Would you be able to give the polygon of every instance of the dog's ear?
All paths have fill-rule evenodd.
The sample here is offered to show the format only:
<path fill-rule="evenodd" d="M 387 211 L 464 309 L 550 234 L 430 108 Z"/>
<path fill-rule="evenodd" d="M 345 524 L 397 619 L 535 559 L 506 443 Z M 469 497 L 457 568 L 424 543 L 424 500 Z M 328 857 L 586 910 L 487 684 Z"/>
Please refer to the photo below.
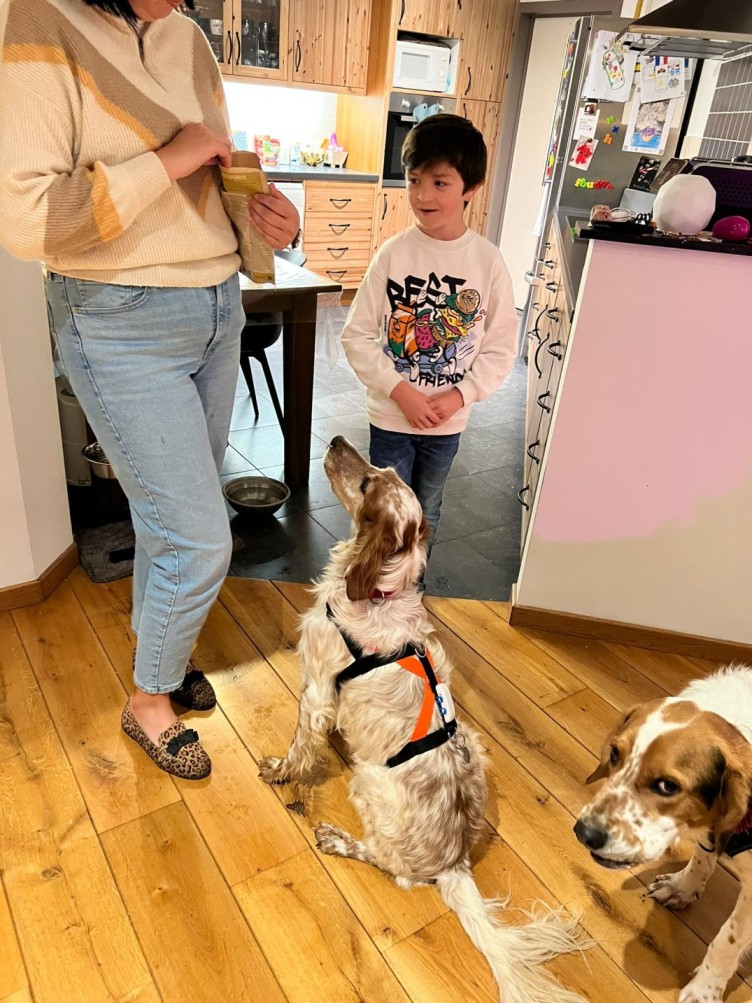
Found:
<path fill-rule="evenodd" d="M 741 765 L 724 759 L 725 766 L 716 800 L 717 817 L 710 831 L 711 842 L 719 854 L 723 853 L 730 838 L 739 824 L 748 812 L 752 795 L 752 784 L 748 770 Z"/>
<path fill-rule="evenodd" d="M 357 539 L 359 546 L 357 557 L 345 575 L 347 597 L 352 601 L 367 599 L 375 589 L 385 562 L 403 547 L 403 541 L 397 534 L 393 520 L 385 520 L 362 527 Z"/>
<path fill-rule="evenodd" d="M 603 779 L 609 775 L 610 770 L 608 762 L 601 761 L 596 768 L 586 779 L 584 784 L 588 785 L 601 779 Z"/>

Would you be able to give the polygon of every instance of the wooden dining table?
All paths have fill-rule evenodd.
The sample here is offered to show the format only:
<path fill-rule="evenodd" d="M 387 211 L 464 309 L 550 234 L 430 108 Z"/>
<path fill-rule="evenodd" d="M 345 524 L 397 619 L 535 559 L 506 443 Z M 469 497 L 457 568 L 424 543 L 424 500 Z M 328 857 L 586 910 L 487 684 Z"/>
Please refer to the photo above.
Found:
<path fill-rule="evenodd" d="M 310 465 L 311 430 L 318 294 L 334 293 L 343 289 L 339 283 L 279 258 L 275 258 L 276 284 L 256 285 L 241 274 L 240 279 L 243 306 L 247 317 L 256 313 L 281 312 L 283 328 L 284 456 L 284 478 L 289 487 L 299 487 L 308 484 Z"/>

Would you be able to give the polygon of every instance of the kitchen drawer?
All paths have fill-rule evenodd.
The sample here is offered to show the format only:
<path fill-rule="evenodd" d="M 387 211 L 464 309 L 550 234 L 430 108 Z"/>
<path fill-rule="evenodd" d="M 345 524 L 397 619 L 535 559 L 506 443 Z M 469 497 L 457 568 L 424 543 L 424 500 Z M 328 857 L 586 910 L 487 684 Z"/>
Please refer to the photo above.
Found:
<path fill-rule="evenodd" d="M 306 213 L 326 213 L 330 219 L 348 216 L 373 218 L 374 208 L 375 186 L 371 184 L 358 183 L 344 184 L 333 182 L 305 182 Z"/>
<path fill-rule="evenodd" d="M 306 267 L 314 271 L 320 271 L 325 268 L 341 268 L 356 267 L 364 271 L 368 267 L 370 255 L 368 249 L 353 249 L 340 245 L 335 244 L 330 247 L 312 247 L 306 244 L 305 251 L 307 258 Z"/>
<path fill-rule="evenodd" d="M 315 213 L 306 212 L 304 222 L 304 234 L 306 241 L 311 241 L 319 243 L 341 237 L 347 240 L 356 239 L 366 239 L 370 243 L 372 235 L 372 220 L 347 214 L 333 216 L 331 212 Z"/>
<path fill-rule="evenodd" d="M 322 262 L 312 265 L 310 259 L 306 263 L 307 269 L 341 284 L 344 289 L 357 289 L 362 282 L 368 265 L 343 265 L 332 262 Z"/>
<path fill-rule="evenodd" d="M 330 255 L 340 256 L 344 253 L 356 253 L 368 259 L 370 255 L 371 239 L 370 235 L 352 235 L 348 233 L 340 236 L 314 233 L 313 237 L 306 231 L 305 236 L 305 252 L 309 258 Z"/>

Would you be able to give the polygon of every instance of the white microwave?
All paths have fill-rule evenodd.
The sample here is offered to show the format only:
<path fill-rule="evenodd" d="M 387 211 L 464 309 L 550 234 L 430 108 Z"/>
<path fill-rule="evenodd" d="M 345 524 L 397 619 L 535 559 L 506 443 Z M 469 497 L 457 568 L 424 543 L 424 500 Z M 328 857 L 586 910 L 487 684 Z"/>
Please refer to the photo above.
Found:
<path fill-rule="evenodd" d="M 437 92 L 442 93 L 447 90 L 450 64 L 450 48 L 444 45 L 408 40 L 397 40 L 393 86 L 417 92 Z"/>

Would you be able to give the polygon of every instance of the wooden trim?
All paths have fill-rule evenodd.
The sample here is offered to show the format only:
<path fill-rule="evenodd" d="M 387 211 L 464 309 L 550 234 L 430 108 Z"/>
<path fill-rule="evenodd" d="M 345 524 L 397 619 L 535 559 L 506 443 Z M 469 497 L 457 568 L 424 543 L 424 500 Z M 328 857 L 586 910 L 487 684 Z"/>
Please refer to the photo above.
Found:
<path fill-rule="evenodd" d="M 512 604 L 508 623 L 516 628 L 531 628 L 669 652 L 715 660 L 752 662 L 752 644 L 724 640 L 574 614 Z"/>
<path fill-rule="evenodd" d="M 71 572 L 79 562 L 77 545 L 73 543 L 42 573 L 39 579 L 0 589 L 0 611 L 6 611 L 38 603 L 46 599 Z"/>

